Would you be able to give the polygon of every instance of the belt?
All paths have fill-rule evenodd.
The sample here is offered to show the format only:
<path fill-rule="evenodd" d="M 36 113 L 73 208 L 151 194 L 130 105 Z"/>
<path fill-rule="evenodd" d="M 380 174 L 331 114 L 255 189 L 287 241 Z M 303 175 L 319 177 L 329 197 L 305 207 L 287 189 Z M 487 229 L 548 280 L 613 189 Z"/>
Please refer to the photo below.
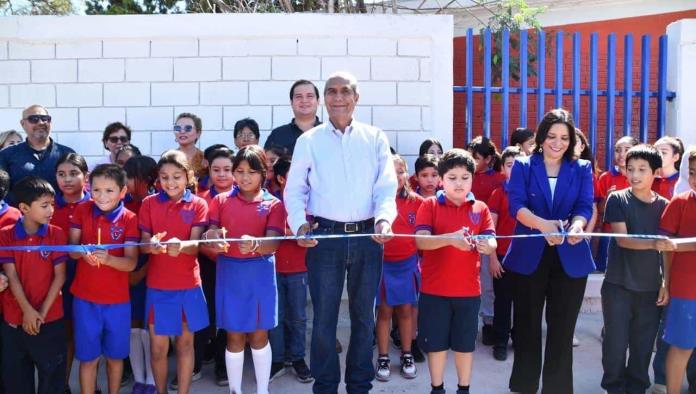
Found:
<path fill-rule="evenodd" d="M 372 231 L 374 224 L 374 218 L 370 218 L 362 221 L 352 222 L 341 222 L 328 219 L 320 217 L 314 217 L 314 221 L 322 228 L 328 228 L 338 232 L 351 233 L 366 232 L 364 231 L 368 230 Z"/>

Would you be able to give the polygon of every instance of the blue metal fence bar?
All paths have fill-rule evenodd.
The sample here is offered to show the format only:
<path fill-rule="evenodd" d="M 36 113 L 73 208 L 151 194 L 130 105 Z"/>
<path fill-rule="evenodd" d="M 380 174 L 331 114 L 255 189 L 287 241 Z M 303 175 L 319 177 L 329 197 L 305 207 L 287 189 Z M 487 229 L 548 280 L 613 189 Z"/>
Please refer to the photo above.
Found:
<path fill-rule="evenodd" d="M 623 134 L 627 136 L 631 135 L 632 119 L 632 75 L 633 69 L 632 65 L 633 55 L 633 35 L 629 33 L 624 36 L 624 69 L 623 110 Z"/>
<path fill-rule="evenodd" d="M 491 54 L 492 50 L 491 33 L 490 29 L 486 27 L 484 34 L 484 93 L 484 121 L 483 128 L 485 137 L 490 139 L 491 132 L 490 128 L 491 118 L 490 114 L 491 110 Z"/>
<path fill-rule="evenodd" d="M 666 107 L 665 109 L 667 86 L 667 64 L 668 60 L 667 55 L 667 35 L 662 35 L 659 39 L 659 51 L 658 74 L 658 89 L 657 112 L 657 138 L 661 138 L 665 134 L 666 118 Z"/>
<path fill-rule="evenodd" d="M 502 136 L 502 146 L 504 147 L 508 146 L 509 126 L 509 92 L 510 88 L 509 83 L 509 29 L 504 29 L 502 33 L 502 70 L 501 75 L 502 93 L 501 97 L 502 115 L 502 128 L 501 132 Z"/>
<path fill-rule="evenodd" d="M 555 103 L 554 108 L 562 108 L 563 95 L 562 93 L 563 83 L 563 38 L 564 36 L 562 31 L 558 31 L 556 34 L 556 40 L 555 79 Z"/>
<path fill-rule="evenodd" d="M 537 55 L 536 59 L 537 69 L 537 84 L 538 88 L 537 95 L 537 112 L 536 123 L 538 124 L 544 116 L 545 110 L 545 92 L 544 88 L 545 84 L 545 57 L 546 53 L 545 46 L 545 32 L 542 30 L 537 30 Z"/>
<path fill-rule="evenodd" d="M 611 32 L 608 36 L 607 49 L 607 91 L 608 97 L 606 101 L 606 122 L 605 157 L 605 168 L 611 168 L 613 161 L 613 157 L 615 110 L 615 100 L 613 99 L 615 91 L 616 73 L 616 34 Z"/>
<path fill-rule="evenodd" d="M 527 81 L 528 45 L 528 35 L 526 30 L 520 31 L 520 44 L 519 48 L 520 60 L 520 71 L 519 75 L 520 79 L 520 110 L 519 118 L 520 116 L 519 127 L 527 127 Z"/>
<path fill-rule="evenodd" d="M 592 148 L 592 152 L 597 152 L 597 89 L 598 79 L 597 77 L 598 33 L 592 33 L 590 39 L 590 91 L 589 110 L 590 114 L 589 121 L 590 121 L 589 128 L 589 142 Z"/>
<path fill-rule="evenodd" d="M 650 35 L 643 35 L 641 42 L 641 85 L 640 108 L 640 141 L 648 141 L 649 92 L 650 59 Z"/>
<path fill-rule="evenodd" d="M 468 87 L 464 86 L 453 86 L 453 91 L 457 93 L 464 93 L 468 92 Z M 665 92 L 667 102 L 673 100 L 676 96 L 676 92 L 670 91 Z M 608 97 L 606 89 L 597 89 L 597 97 Z M 473 93 L 484 93 L 484 88 L 480 86 L 475 86 L 471 88 Z M 500 93 L 504 92 L 502 87 L 491 86 L 491 93 Z M 517 87 L 509 87 L 509 93 L 516 94 L 521 94 L 521 89 Z M 579 89 L 580 96 L 589 96 L 591 93 L 590 89 Z M 556 88 L 545 88 L 544 90 L 545 94 L 552 95 L 556 93 Z M 624 97 L 624 90 L 614 90 L 614 97 Z M 530 95 L 536 94 L 539 90 L 536 88 L 528 88 L 526 92 Z M 563 95 L 574 95 L 574 90 L 572 89 L 563 89 Z M 648 92 L 648 98 L 655 98 L 659 97 L 659 92 Z M 643 92 L 636 91 L 631 92 L 631 97 L 641 97 Z"/>
<path fill-rule="evenodd" d="M 579 32 L 573 33 L 573 86 L 572 90 L 573 94 L 573 116 L 576 126 L 580 129 L 580 107 L 581 67 L 581 36 Z"/>
<path fill-rule="evenodd" d="M 474 63 L 473 58 L 474 54 L 473 35 L 473 28 L 467 29 L 466 42 L 466 91 L 467 95 L 466 102 L 466 111 L 467 137 L 467 141 L 470 141 L 473 137 L 473 65 Z"/>

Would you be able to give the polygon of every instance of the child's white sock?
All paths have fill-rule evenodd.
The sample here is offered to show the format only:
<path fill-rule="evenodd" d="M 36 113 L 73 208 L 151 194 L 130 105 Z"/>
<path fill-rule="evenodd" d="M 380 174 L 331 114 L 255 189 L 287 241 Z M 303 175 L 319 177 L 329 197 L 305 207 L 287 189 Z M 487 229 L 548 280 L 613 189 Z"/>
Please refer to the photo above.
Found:
<path fill-rule="evenodd" d="M 148 329 L 141 329 L 140 331 L 141 339 L 143 346 L 145 364 L 146 382 L 144 382 L 148 385 L 155 385 L 154 376 L 153 376 L 151 360 L 151 350 L 150 335 Z"/>
<path fill-rule="evenodd" d="M 244 349 L 241 352 L 235 353 L 225 350 L 225 357 L 228 380 L 228 384 L 230 389 L 230 393 L 237 394 L 242 394 L 242 388 L 241 390 L 244 359 Z"/>
<path fill-rule="evenodd" d="M 138 383 L 145 383 L 144 356 L 142 339 L 139 328 L 131 328 L 130 337 L 130 350 L 129 354 L 134 380 Z"/>
<path fill-rule="evenodd" d="M 254 365 L 255 374 L 257 383 L 257 394 L 269 394 L 268 390 L 272 361 L 272 351 L 269 342 L 266 346 L 260 349 L 251 349 Z"/>

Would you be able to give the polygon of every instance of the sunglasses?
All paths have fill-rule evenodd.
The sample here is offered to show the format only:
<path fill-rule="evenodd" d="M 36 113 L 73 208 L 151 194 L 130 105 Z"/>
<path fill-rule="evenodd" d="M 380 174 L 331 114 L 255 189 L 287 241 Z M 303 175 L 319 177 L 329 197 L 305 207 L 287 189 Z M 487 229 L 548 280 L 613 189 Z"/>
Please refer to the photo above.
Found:
<path fill-rule="evenodd" d="M 174 125 L 173 130 L 173 131 L 178 132 L 186 132 L 186 133 L 190 132 L 194 130 L 194 127 L 191 125 L 179 126 L 181 125 Z"/>
<path fill-rule="evenodd" d="M 115 144 L 115 143 L 122 142 L 120 143 L 125 143 L 129 142 L 129 138 L 126 136 L 113 136 L 108 138 L 108 141 Z"/>
<path fill-rule="evenodd" d="M 36 124 L 40 121 L 47 123 L 50 123 L 52 119 L 50 115 L 30 115 L 25 118 L 28 122 L 32 124 Z"/>

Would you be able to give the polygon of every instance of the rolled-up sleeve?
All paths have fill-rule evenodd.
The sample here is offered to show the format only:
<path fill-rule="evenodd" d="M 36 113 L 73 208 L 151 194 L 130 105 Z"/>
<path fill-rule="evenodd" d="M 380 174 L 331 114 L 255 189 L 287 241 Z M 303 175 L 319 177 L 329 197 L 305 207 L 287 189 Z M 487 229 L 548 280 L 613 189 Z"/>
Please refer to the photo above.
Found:
<path fill-rule="evenodd" d="M 398 184 L 391 154 L 388 140 L 384 132 L 380 131 L 377 135 L 376 152 L 378 160 L 377 176 L 373 188 L 373 203 L 375 218 L 375 222 L 382 220 L 386 220 L 391 224 L 396 217 L 397 213 L 395 197 Z"/>
<path fill-rule="evenodd" d="M 570 217 L 580 216 L 584 218 L 589 222 L 592 215 L 593 210 L 592 206 L 594 201 L 594 189 L 591 165 L 588 161 L 581 160 L 583 161 L 578 161 L 578 169 L 581 182 L 579 192 L 577 196 Z"/>
<path fill-rule="evenodd" d="M 311 169 L 311 153 L 307 139 L 301 136 L 297 141 L 294 151 L 292 160 L 283 197 L 284 204 L 288 215 L 288 223 L 294 234 L 297 234 L 299 229 L 306 221 L 306 209 L 310 190 L 308 176 Z"/>
<path fill-rule="evenodd" d="M 510 180 L 509 178 L 508 187 L 509 209 L 511 217 L 516 218 L 518 211 L 522 208 L 528 208 L 528 196 L 526 182 L 527 175 L 525 172 L 525 166 L 528 171 L 528 162 L 523 162 L 519 160 L 515 160 L 512 170 Z"/>

